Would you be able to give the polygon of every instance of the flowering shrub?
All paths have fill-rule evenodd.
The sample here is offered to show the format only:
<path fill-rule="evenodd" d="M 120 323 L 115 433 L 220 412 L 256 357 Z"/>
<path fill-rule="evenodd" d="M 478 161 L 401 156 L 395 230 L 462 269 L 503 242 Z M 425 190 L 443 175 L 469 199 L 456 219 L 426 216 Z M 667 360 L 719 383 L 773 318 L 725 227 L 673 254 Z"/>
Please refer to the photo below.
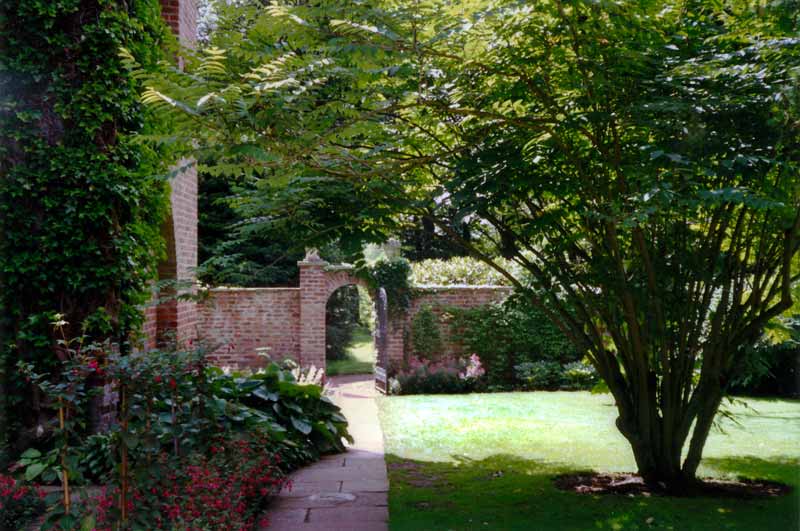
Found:
<path fill-rule="evenodd" d="M 335 405 L 322 395 L 321 370 L 305 371 L 272 363 L 254 374 L 228 373 L 206 364 L 204 348 L 190 345 L 183 351 L 150 351 L 123 356 L 113 353 L 101 359 L 75 350 L 57 375 L 36 373 L 31 366 L 19 365 L 21 372 L 38 387 L 65 412 L 78 411 L 85 403 L 87 379 L 102 376 L 112 383 L 118 400 L 117 422 L 108 433 L 88 441 L 77 422 L 65 422 L 56 432 L 58 445 L 51 449 L 53 464 L 62 479 L 62 503 L 48 514 L 47 526 L 61 530 L 122 528 L 161 529 L 246 530 L 256 528 L 256 517 L 267 499 L 283 487 L 285 473 L 326 453 L 344 450 L 343 439 L 349 439 L 346 420 Z M 108 482 L 108 490 L 96 497 L 80 496 L 86 502 L 72 503 L 69 493 L 75 478 L 87 477 Z M 25 474 L 40 473 L 38 463 L 30 463 Z"/>
<path fill-rule="evenodd" d="M 268 500 L 289 484 L 279 466 L 281 457 L 264 450 L 271 445 L 265 437 L 239 438 L 219 437 L 214 440 L 207 454 L 194 454 L 175 460 L 163 456 L 148 470 L 147 474 L 131 492 L 128 508 L 137 527 L 155 530 L 169 530 L 250 531 L 267 524 L 266 519 L 258 518 Z M 84 514 L 80 515 L 81 524 L 97 531 L 110 531 L 115 528 L 118 517 L 116 506 L 120 491 L 115 488 L 93 496 L 83 508 Z"/>
<path fill-rule="evenodd" d="M 269 441 L 261 436 L 251 439 L 218 439 L 210 449 L 210 456 L 201 455 L 193 457 L 187 466 L 174 469 L 160 493 L 157 488 L 161 516 L 157 521 L 157 529 L 194 528 L 244 531 L 255 529 L 257 524 L 263 526 L 267 522 L 257 520 L 267 501 L 289 483 L 279 468 L 280 457 L 264 450 L 269 447 Z"/>
<path fill-rule="evenodd" d="M 557 327 L 551 323 L 544 312 L 531 304 L 525 294 L 515 292 L 503 302 L 469 309 L 451 307 L 446 309 L 452 317 L 450 321 L 450 337 L 470 352 L 478 354 L 486 371 L 487 384 L 494 389 L 513 389 L 520 384 L 514 366 L 541 361 L 556 362 L 561 365 L 580 360 L 583 356 Z"/>
<path fill-rule="evenodd" d="M 8 531 L 22 529 L 34 518 L 44 512 L 45 506 L 43 499 L 45 494 L 40 490 L 19 483 L 11 477 L 0 473 L 0 531 Z"/>
<path fill-rule="evenodd" d="M 478 354 L 472 354 L 469 358 L 465 370 L 458 374 L 462 380 L 477 380 L 484 376 L 485 372 Z"/>
<path fill-rule="evenodd" d="M 391 386 L 397 394 L 457 394 L 478 391 L 483 389 L 483 369 L 477 356 L 473 355 L 468 362 L 447 360 L 438 362 L 426 362 L 414 357 L 410 359 L 407 368 L 400 370 L 394 370 L 395 375 Z"/>

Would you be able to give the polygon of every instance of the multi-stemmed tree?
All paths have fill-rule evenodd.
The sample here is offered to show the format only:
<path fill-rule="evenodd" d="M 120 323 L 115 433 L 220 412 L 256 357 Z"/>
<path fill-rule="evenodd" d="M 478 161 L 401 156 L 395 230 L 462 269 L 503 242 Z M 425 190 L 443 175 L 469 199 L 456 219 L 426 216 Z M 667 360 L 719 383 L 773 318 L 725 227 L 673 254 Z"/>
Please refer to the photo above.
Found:
<path fill-rule="evenodd" d="M 220 170 L 250 174 L 263 185 L 245 201 L 253 223 L 293 222 L 307 237 L 380 235 L 415 215 L 436 225 L 441 236 L 460 242 L 470 253 L 492 265 L 548 315 L 588 357 L 609 386 L 619 408 L 618 427 L 630 443 L 640 473 L 648 483 L 683 489 L 694 482 L 703 447 L 732 375 L 767 322 L 791 306 L 800 248 L 800 91 L 800 46 L 797 17 L 788 7 L 752 8 L 744 3 L 599 3 L 550 1 L 537 2 L 485 2 L 471 9 L 432 5 L 351 7 L 332 4 L 237 11 L 236 31 L 222 29 L 186 74 L 174 73 L 152 78 L 144 100 L 175 113 L 194 149 L 217 151 Z M 466 240 L 453 224 L 453 211 L 481 237 Z M 520 275 L 495 259 L 501 256 L 522 267 Z"/>

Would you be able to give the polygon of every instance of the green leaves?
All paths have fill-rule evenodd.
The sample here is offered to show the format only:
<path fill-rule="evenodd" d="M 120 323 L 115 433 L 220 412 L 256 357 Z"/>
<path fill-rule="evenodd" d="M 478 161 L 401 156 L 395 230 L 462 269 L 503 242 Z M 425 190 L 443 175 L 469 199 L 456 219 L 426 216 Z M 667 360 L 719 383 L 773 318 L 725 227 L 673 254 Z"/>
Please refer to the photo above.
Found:
<path fill-rule="evenodd" d="M 161 256 L 160 226 L 167 208 L 166 183 L 158 178 L 171 158 L 165 151 L 135 141 L 133 135 L 163 131 L 161 123 L 140 106 L 137 90 L 141 87 L 127 68 L 150 69 L 162 53 L 161 44 L 169 35 L 158 15 L 158 1 L 49 2 L 11 0 L 2 4 L 0 19 L 27 21 L 25 25 L 3 24 L 0 28 L 1 65 L 0 88 L 0 222 L 0 303 L 12 334 L 3 338 L 1 358 L 9 373 L 18 360 L 33 363 L 37 372 L 51 371 L 58 363 L 55 334 L 47 316 L 54 312 L 64 313 L 69 336 L 87 335 L 97 339 L 129 337 L 143 321 L 140 306 L 149 296 L 148 283 Z M 22 432 L 21 423 L 32 425 L 46 413 L 30 408 L 8 408 L 10 416 L 2 421 L 14 436 Z M 18 377 L 4 387 L 4 394 L 31 405 L 29 384 Z M 59 395 L 69 401 L 79 397 L 60 388 Z"/>
<path fill-rule="evenodd" d="M 35 479 L 46 469 L 47 465 L 43 463 L 33 463 L 26 468 L 25 473 L 25 477 L 26 481 L 32 481 Z"/>
<path fill-rule="evenodd" d="M 300 432 L 305 435 L 311 434 L 312 429 L 312 425 L 305 419 L 295 417 L 291 415 L 290 419 L 293 427 Z"/>

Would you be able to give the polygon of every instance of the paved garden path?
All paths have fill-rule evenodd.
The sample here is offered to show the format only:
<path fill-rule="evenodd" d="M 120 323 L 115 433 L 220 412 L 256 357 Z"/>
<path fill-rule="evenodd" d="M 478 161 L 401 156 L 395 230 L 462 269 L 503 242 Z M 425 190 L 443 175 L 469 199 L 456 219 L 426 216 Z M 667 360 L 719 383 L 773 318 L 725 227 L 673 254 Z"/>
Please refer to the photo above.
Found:
<path fill-rule="evenodd" d="M 293 484 L 291 491 L 282 492 L 272 504 L 267 513 L 269 531 L 388 531 L 388 508 L 387 503 L 388 481 L 384 457 L 383 435 L 379 424 L 373 377 L 368 375 L 333 377 L 330 385 L 335 403 L 340 406 L 349 423 L 349 429 L 355 440 L 346 453 L 326 457 L 314 464 L 295 472 L 291 477 Z"/>

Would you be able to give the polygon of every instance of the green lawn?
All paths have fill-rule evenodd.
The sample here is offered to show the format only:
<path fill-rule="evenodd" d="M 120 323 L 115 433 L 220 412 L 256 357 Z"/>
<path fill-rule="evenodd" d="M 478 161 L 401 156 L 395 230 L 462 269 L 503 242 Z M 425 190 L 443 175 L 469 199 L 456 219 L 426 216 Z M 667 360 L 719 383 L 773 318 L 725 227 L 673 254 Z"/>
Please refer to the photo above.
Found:
<path fill-rule="evenodd" d="M 693 529 L 800 530 L 800 401 L 747 399 L 750 408 L 729 406 L 738 416 L 741 427 L 723 418 L 722 432 L 715 430 L 709 438 L 700 475 L 720 477 L 748 476 L 783 481 L 796 487 L 790 495 L 774 499 L 747 500 L 579 495 L 554 489 L 551 480 L 554 474 L 577 470 L 630 471 L 636 470 L 630 448 L 614 426 L 615 410 L 610 395 L 556 392 L 432 396 L 386 397 L 379 400 L 390 474 L 390 518 L 392 531 L 618 529 Z"/>
<path fill-rule="evenodd" d="M 357 327 L 354 332 L 353 338 L 346 351 L 347 359 L 327 362 L 327 369 L 326 373 L 330 376 L 348 374 L 369 374 L 373 372 L 374 365 L 376 358 L 373 339 L 370 330 L 366 327 Z"/>

